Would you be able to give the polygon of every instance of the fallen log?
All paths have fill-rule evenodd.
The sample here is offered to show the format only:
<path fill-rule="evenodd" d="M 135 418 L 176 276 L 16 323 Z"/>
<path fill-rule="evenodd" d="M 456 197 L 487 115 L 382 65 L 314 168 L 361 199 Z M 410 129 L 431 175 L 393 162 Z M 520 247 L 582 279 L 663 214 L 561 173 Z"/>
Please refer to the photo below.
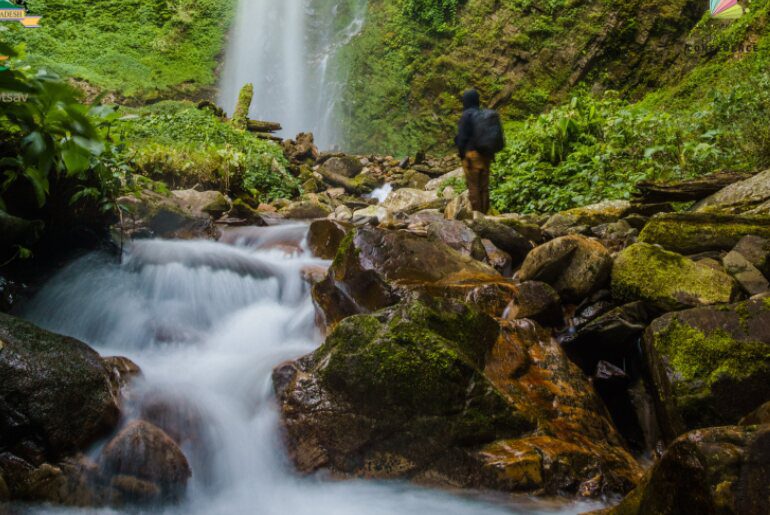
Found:
<path fill-rule="evenodd" d="M 250 118 L 247 122 L 247 130 L 251 132 L 262 133 L 271 133 L 276 132 L 282 130 L 281 124 L 276 122 L 263 121 L 259 120 L 252 120 Z"/>
<path fill-rule="evenodd" d="M 282 143 L 282 138 L 270 134 L 259 132 L 255 132 L 254 134 L 257 138 L 262 139 L 273 141 L 278 143 Z"/>
<path fill-rule="evenodd" d="M 646 203 L 697 201 L 709 196 L 731 184 L 747 179 L 749 175 L 740 172 L 724 171 L 697 178 L 673 182 L 653 181 L 642 181 L 636 185 L 637 191 L 634 196 Z"/>

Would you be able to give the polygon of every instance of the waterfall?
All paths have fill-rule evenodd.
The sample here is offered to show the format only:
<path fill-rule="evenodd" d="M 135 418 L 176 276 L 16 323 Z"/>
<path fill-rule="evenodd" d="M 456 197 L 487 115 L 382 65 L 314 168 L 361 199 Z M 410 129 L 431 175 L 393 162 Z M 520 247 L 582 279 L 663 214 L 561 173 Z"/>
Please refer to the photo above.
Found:
<path fill-rule="evenodd" d="M 335 113 L 346 78 L 344 67 L 337 59 L 339 50 L 359 33 L 363 25 L 368 0 L 239 0 L 237 15 L 231 33 L 220 89 L 220 103 L 230 114 L 234 109 L 239 90 L 246 83 L 254 83 L 254 99 L 250 113 L 252 118 L 279 122 L 283 125 L 282 137 L 293 137 L 300 132 L 313 132 L 318 146 L 323 149 L 329 149 L 341 143 Z"/>
<path fill-rule="evenodd" d="M 142 367 L 143 375 L 132 382 L 123 411 L 125 421 L 138 416 L 147 399 L 167 399 L 195 414 L 187 424 L 196 437 L 181 446 L 193 469 L 186 497 L 178 505 L 141 511 L 173 514 L 352 515 L 423 515 L 433 513 L 461 515 L 579 513 L 599 506 L 591 503 L 556 503 L 524 497 L 484 501 L 416 487 L 401 482 L 325 481 L 322 475 L 301 478 L 292 471 L 280 435 L 279 415 L 272 393 L 271 370 L 282 362 L 309 353 L 321 343 L 308 284 L 302 278 L 303 268 L 330 265 L 305 252 L 306 225 L 295 224 L 261 228 L 242 228 L 219 241 L 136 241 L 129 245 L 121 264 L 112 256 L 97 252 L 77 259 L 54 276 L 20 314 L 44 328 L 84 340 L 104 355 L 125 355 Z M 40 507 L 41 512 L 83 513 L 83 509 Z"/>

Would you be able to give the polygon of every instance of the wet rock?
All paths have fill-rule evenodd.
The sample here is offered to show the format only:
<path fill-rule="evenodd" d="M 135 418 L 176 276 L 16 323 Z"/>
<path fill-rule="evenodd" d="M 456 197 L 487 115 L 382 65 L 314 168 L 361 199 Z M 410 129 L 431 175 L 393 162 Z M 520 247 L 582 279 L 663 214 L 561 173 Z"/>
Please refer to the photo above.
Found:
<path fill-rule="evenodd" d="M 509 226 L 489 219 L 485 217 L 477 217 L 473 219 L 466 221 L 467 225 L 477 234 L 482 238 L 490 240 L 494 245 L 511 256 L 514 266 L 518 266 L 532 249 L 534 247 L 528 239 L 513 228 Z"/>
<path fill-rule="evenodd" d="M 162 493 L 159 486 L 149 481 L 142 480 L 134 476 L 124 475 L 117 475 L 112 478 L 110 482 L 110 487 L 114 490 L 110 500 L 114 504 L 123 504 L 127 503 L 136 504 L 143 504 L 156 502 L 162 500 Z"/>
<path fill-rule="evenodd" d="M 515 230 L 520 234 L 532 242 L 537 244 L 545 242 L 545 236 L 539 225 L 530 216 L 520 215 L 513 213 L 508 213 L 495 216 L 486 215 L 485 218 L 490 221 L 496 222 L 507 226 Z"/>
<path fill-rule="evenodd" d="M 391 231 L 365 226 L 353 230 L 343 241 L 326 279 L 312 289 L 314 300 L 324 314 L 327 325 L 332 325 L 346 316 L 357 313 L 368 313 L 396 303 L 409 290 L 434 291 L 438 294 L 448 295 L 453 285 L 458 285 L 457 293 L 465 294 L 480 283 L 504 281 L 497 272 L 487 265 L 463 255 L 440 242 L 431 241 L 405 231 Z"/>
<path fill-rule="evenodd" d="M 770 170 L 766 170 L 747 179 L 727 186 L 718 192 L 696 204 L 692 209 L 697 212 L 714 212 L 738 214 L 770 214 Z"/>
<path fill-rule="evenodd" d="M 114 428 L 120 415 L 119 396 L 111 373 L 97 353 L 80 341 L 45 331 L 28 322 L 0 313 L 0 439 L 3 449 L 10 450 L 22 458 L 38 462 L 44 457 L 52 459 L 85 448 Z"/>
<path fill-rule="evenodd" d="M 730 251 L 722 260 L 725 270 L 736 279 L 736 280 L 749 295 L 755 295 L 770 290 L 770 284 L 760 271 L 741 254 L 735 251 Z"/>
<path fill-rule="evenodd" d="M 17 491 L 15 496 L 28 501 L 45 502 L 69 506 L 91 507 L 103 504 L 99 489 L 93 483 L 92 477 L 95 471 L 95 465 L 85 457 L 81 457 L 69 459 L 55 465 L 44 463 L 33 470 L 25 477 L 23 486 Z"/>
<path fill-rule="evenodd" d="M 117 476 L 130 476 L 156 485 L 164 498 L 178 499 L 184 491 L 191 472 L 187 460 L 177 444 L 162 430 L 154 425 L 144 421 L 133 421 L 122 430 L 104 447 L 99 460 L 100 471 L 103 477 L 110 478 Z"/>
<path fill-rule="evenodd" d="M 264 215 L 259 211 L 249 205 L 241 199 L 236 199 L 232 204 L 232 206 L 228 214 L 229 217 L 235 219 L 242 220 L 244 225 L 266 226 L 268 225 Z"/>
<path fill-rule="evenodd" d="M 176 190 L 171 192 L 171 195 L 176 201 L 180 207 L 196 216 L 207 214 L 215 218 L 220 216 L 230 210 L 231 206 L 230 200 L 221 193 L 217 191 L 206 191 L 200 192 L 192 188 L 187 190 Z"/>
<path fill-rule="evenodd" d="M 367 478 L 407 478 L 422 483 L 546 493 L 571 492 L 596 495 L 601 491 L 625 491 L 639 479 L 639 467 L 623 449 L 611 424 L 603 415 L 601 403 L 581 375 L 575 373 L 555 342 L 533 329 L 505 326 L 502 332 L 493 319 L 458 303 L 438 301 L 408 302 L 371 315 L 358 315 L 342 321 L 319 350 L 301 359 L 278 367 L 273 376 L 291 456 L 300 471 L 306 473 L 320 469 Z"/>
<path fill-rule="evenodd" d="M 573 333 L 563 339 L 562 344 L 568 356 L 587 374 L 593 373 L 599 361 L 603 360 L 618 364 L 623 362 L 624 358 L 630 357 L 632 349 L 646 328 L 650 317 L 642 302 L 634 302 L 610 310 L 589 321 L 580 327 Z"/>
<path fill-rule="evenodd" d="M 646 243 L 637 243 L 622 251 L 615 260 L 612 273 L 612 292 L 616 301 L 627 302 L 641 300 L 663 311 L 670 311 L 696 306 L 731 302 L 737 299 L 739 292 L 738 286 L 731 276 L 725 273 L 694 262 L 683 256 Z"/>
<path fill-rule="evenodd" d="M 218 237 L 211 215 L 203 210 L 211 199 L 206 193 L 193 190 L 182 190 L 166 196 L 150 191 L 143 191 L 139 197 L 127 196 L 119 198 L 117 202 L 124 211 L 122 226 L 116 227 L 131 238 L 145 238 L 158 237 L 176 239 L 209 239 Z"/>
<path fill-rule="evenodd" d="M 349 230 L 351 230 L 352 226 L 338 222 L 329 220 L 316 220 L 310 225 L 307 238 L 307 243 L 310 250 L 318 257 L 325 259 L 333 259 L 336 254 L 340 244 Z"/>
<path fill-rule="evenodd" d="M 408 214 L 425 209 L 438 208 L 443 206 L 443 200 L 438 198 L 435 192 L 431 192 L 427 191 L 409 188 L 403 188 L 393 191 L 381 205 L 392 212 L 403 212 Z"/>
<path fill-rule="evenodd" d="M 431 223 L 428 227 L 427 234 L 429 240 L 441 242 L 464 255 L 468 256 L 480 261 L 484 260 L 486 253 L 483 243 L 477 234 L 462 222 L 453 220 L 443 220 Z"/>
<path fill-rule="evenodd" d="M 466 191 L 461 194 L 450 201 L 447 205 L 444 212 L 445 218 L 451 220 L 462 220 L 471 219 L 473 216 L 473 209 L 470 201 L 468 192 Z"/>
<path fill-rule="evenodd" d="M 554 287 L 565 302 L 578 302 L 606 285 L 612 266 L 612 260 L 608 251 L 601 243 L 581 236 L 573 235 L 561 237 L 535 248 L 525 259 L 518 276 L 521 281 L 535 280 L 545 282 Z"/>
<path fill-rule="evenodd" d="M 348 178 L 352 178 L 359 174 L 363 170 L 363 166 L 358 158 L 351 156 L 342 156 L 338 157 L 333 157 L 324 162 L 322 166 L 325 170 Z"/>
<path fill-rule="evenodd" d="M 739 253 L 763 274 L 766 278 L 770 278 L 770 240 L 756 236 L 750 235 L 744 237 L 738 242 L 733 250 Z"/>
<path fill-rule="evenodd" d="M 42 233 L 44 226 L 43 221 L 31 221 L 13 216 L 0 209 L 0 255 L 5 255 L 5 252 L 15 245 L 29 246 L 35 243 L 39 238 Z"/>
<path fill-rule="evenodd" d="M 116 390 L 120 390 L 129 384 L 133 379 L 142 375 L 142 372 L 139 366 L 128 358 L 120 356 L 104 357 L 102 360 L 105 366 L 111 373 Z"/>
<path fill-rule="evenodd" d="M 331 213 L 331 209 L 323 203 L 307 200 L 293 202 L 279 210 L 279 214 L 288 219 L 314 219 L 325 218 Z"/>
<path fill-rule="evenodd" d="M 617 506 L 600 512 L 603 515 L 652 515 L 725 514 L 758 515 L 770 512 L 770 482 L 766 481 L 770 473 L 770 427 L 744 428 L 730 426 L 693 431 L 677 439 L 666 451 L 662 457 L 646 475 L 642 483 Z"/>
<path fill-rule="evenodd" d="M 561 305 L 561 300 L 557 292 L 548 284 L 537 281 L 527 281 L 518 285 L 518 290 L 507 307 L 504 317 L 509 320 L 526 319 L 531 319 L 548 326 L 563 324 L 563 315 Z"/>
<path fill-rule="evenodd" d="M 711 426 L 734 424 L 770 398 L 770 306 L 766 300 L 751 300 L 729 306 L 702 307 L 665 315 L 651 324 L 644 336 L 644 354 L 654 387 L 654 398 L 664 436 L 670 440 L 686 430 Z"/>
<path fill-rule="evenodd" d="M 499 273 L 505 277 L 511 277 L 513 273 L 513 260 L 509 254 L 499 249 L 491 240 L 483 239 L 481 241 L 486 254 L 486 262 L 496 269 Z"/>
<path fill-rule="evenodd" d="M 761 405 L 761 406 L 744 417 L 739 421 L 739 425 L 745 426 L 746 425 L 759 425 L 770 424 L 770 401 Z"/>
<path fill-rule="evenodd" d="M 604 402 L 616 427 L 631 447 L 639 451 L 645 451 L 645 437 L 632 400 L 631 392 L 632 382 L 625 370 L 606 361 L 599 361 L 591 378 L 592 384 Z"/>
<path fill-rule="evenodd" d="M 658 244 L 669 250 L 687 255 L 712 250 L 731 250 L 744 236 L 751 235 L 765 237 L 770 237 L 770 216 L 747 216 L 705 213 L 671 213 L 657 216 L 651 219 L 639 235 L 639 241 L 652 244 Z"/>
<path fill-rule="evenodd" d="M 618 221 L 631 209 L 631 203 L 623 200 L 607 201 L 554 214 L 543 226 L 543 230 L 552 237 L 556 237 L 583 232 L 584 228 Z"/>

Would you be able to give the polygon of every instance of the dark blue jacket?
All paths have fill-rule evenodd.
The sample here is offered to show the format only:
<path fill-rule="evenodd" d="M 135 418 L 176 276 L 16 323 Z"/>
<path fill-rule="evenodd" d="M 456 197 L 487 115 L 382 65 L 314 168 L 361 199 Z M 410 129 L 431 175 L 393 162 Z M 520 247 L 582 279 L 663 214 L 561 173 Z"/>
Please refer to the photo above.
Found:
<path fill-rule="evenodd" d="M 458 124 L 458 133 L 455 139 L 455 143 L 458 149 L 460 157 L 464 158 L 467 151 L 474 150 L 473 145 L 474 134 L 473 133 L 473 118 L 480 108 L 480 98 L 478 93 L 474 90 L 468 90 L 463 96 L 463 106 L 464 110 Z"/>

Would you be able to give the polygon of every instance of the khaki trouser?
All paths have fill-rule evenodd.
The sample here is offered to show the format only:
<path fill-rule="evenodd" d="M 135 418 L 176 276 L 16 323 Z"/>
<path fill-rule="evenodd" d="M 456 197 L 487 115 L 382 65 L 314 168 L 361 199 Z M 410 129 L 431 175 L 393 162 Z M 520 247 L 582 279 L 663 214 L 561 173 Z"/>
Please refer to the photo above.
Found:
<path fill-rule="evenodd" d="M 479 211 L 485 214 L 489 211 L 489 172 L 492 158 L 475 151 L 467 151 L 462 162 L 469 193 L 470 202 L 474 211 Z"/>

